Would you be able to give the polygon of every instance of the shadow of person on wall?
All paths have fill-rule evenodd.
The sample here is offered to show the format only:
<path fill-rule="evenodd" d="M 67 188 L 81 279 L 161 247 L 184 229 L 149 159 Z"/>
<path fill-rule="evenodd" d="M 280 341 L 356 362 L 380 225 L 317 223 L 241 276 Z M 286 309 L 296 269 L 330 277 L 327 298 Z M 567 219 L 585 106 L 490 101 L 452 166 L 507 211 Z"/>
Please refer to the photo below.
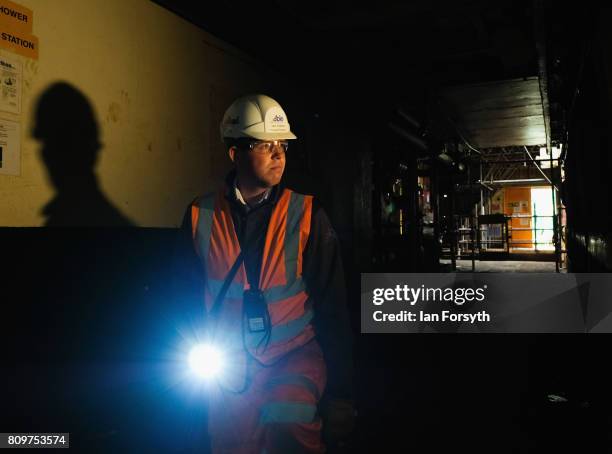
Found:
<path fill-rule="evenodd" d="M 64 226 L 82 227 L 131 226 L 132 222 L 121 213 L 106 197 L 101 190 L 94 170 L 102 145 L 99 140 L 99 128 L 92 106 L 84 94 L 67 82 L 58 82 L 53 84 L 44 91 L 38 100 L 35 113 L 35 123 L 32 135 L 42 143 L 41 155 L 51 181 L 56 191 L 55 197 L 41 210 L 46 219 L 45 226 L 49 227 Z"/>

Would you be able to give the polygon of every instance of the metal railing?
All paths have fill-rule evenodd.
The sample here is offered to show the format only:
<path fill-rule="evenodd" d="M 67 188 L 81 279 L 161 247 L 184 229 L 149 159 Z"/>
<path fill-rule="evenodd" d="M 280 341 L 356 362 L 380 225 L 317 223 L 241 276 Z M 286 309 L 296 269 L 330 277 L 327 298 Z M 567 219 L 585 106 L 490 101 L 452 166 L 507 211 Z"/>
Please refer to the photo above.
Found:
<path fill-rule="evenodd" d="M 538 227 L 538 220 L 547 219 L 555 219 L 554 215 L 512 215 L 510 216 L 503 216 L 503 220 L 480 222 L 473 217 L 463 216 L 457 218 L 453 235 L 455 242 L 455 247 L 451 247 L 449 252 L 455 252 L 455 258 L 470 257 L 489 252 L 503 252 L 507 253 L 520 252 L 542 252 L 555 253 L 555 228 L 547 223 Z M 527 225 L 523 227 L 512 225 L 515 219 L 528 220 Z M 524 238 L 519 238 L 512 233 L 532 232 Z M 542 238 L 544 232 L 553 232 L 549 239 Z"/>

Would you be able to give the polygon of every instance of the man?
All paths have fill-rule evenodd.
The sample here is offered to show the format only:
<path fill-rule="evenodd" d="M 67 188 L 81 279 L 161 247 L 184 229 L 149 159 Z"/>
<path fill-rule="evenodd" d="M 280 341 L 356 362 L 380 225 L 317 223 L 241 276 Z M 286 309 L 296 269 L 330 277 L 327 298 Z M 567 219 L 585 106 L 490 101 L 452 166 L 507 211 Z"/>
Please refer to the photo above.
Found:
<path fill-rule="evenodd" d="M 226 111 L 221 124 L 221 134 L 234 168 L 219 191 L 194 200 L 185 215 L 179 240 L 177 277 L 182 279 L 178 290 L 184 299 L 191 297 L 205 302 L 207 333 L 226 358 L 226 371 L 218 378 L 216 391 L 211 391 L 209 406 L 209 429 L 213 453 L 316 453 L 325 451 L 321 436 L 322 422 L 316 409 L 325 390 L 330 433 L 345 435 L 352 425 L 353 410 L 351 403 L 352 372 L 351 333 L 345 298 L 344 280 L 338 239 L 325 213 L 312 196 L 295 193 L 281 184 L 289 141 L 295 139 L 284 111 L 273 98 L 259 94 L 238 98 Z"/>

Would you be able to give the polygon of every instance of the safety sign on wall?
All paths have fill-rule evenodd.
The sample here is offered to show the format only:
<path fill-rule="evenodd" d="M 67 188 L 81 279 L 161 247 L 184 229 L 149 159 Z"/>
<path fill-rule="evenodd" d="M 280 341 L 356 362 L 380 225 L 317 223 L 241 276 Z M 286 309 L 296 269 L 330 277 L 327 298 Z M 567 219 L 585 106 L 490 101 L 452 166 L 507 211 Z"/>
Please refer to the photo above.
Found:
<path fill-rule="evenodd" d="M 11 50 L 13 52 L 29 58 L 38 59 L 38 38 L 32 34 L 33 13 L 32 10 L 8 0 L 0 0 L 0 47 Z"/>
<path fill-rule="evenodd" d="M 20 175 L 20 124 L 15 122 L 0 119 L 0 174 L 9 175 Z"/>
<path fill-rule="evenodd" d="M 0 111 L 8 112 L 20 115 L 21 103 L 22 65 L 19 61 L 0 56 Z"/>

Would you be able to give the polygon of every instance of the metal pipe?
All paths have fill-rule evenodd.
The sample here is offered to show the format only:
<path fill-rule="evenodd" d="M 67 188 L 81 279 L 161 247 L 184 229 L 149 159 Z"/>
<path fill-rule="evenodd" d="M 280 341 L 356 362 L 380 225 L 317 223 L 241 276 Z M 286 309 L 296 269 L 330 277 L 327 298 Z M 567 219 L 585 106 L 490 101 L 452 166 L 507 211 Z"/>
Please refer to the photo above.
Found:
<path fill-rule="evenodd" d="M 431 197 L 433 217 L 434 235 L 434 244 L 439 245 L 440 231 L 440 224 L 439 201 L 439 177 L 438 166 L 434 166 L 433 173 L 430 177 L 430 194 L 434 193 L 436 197 Z M 441 253 L 441 248 L 436 247 L 435 251 L 436 257 L 436 263 L 437 269 L 439 272 L 439 264 Z"/>
<path fill-rule="evenodd" d="M 540 178 L 534 178 L 530 179 L 526 178 L 527 179 L 518 179 L 496 180 L 490 180 L 485 183 L 492 184 L 514 183 L 531 183 L 540 182 L 544 182 L 547 180 Z"/>
<path fill-rule="evenodd" d="M 474 243 L 475 239 L 474 237 L 473 220 L 473 216 L 470 211 L 469 215 L 470 233 L 471 259 L 472 265 L 472 272 L 475 272 L 475 252 Z M 468 184 L 471 185 L 471 165 L 468 165 L 467 174 Z M 470 202 L 472 202 L 473 198 L 471 191 L 470 194 Z M 470 156 L 470 154 L 468 151 L 468 160 Z M 475 211 L 476 211 L 475 216 L 477 213 L 477 207 Z"/>
<path fill-rule="evenodd" d="M 553 235 L 553 239 L 555 250 L 555 258 L 556 272 L 559 273 L 560 272 L 559 265 L 560 257 L 559 250 L 559 246 L 560 236 L 557 231 L 558 227 L 558 223 L 556 217 L 554 217 L 557 211 L 556 202 L 556 187 L 551 180 L 549 180 L 551 185 L 552 205 L 553 211 L 553 228 L 554 230 Z M 550 161 L 551 177 L 553 176 L 552 157 L 552 150 L 550 150 Z"/>
<path fill-rule="evenodd" d="M 457 255 L 457 247 L 458 247 L 456 234 L 455 215 L 455 191 L 451 191 L 450 198 L 451 207 L 450 218 L 447 224 L 447 228 L 448 228 L 450 232 L 451 242 L 451 261 L 452 271 L 456 271 L 457 267 L 456 265 Z M 451 172 L 450 179 L 451 188 L 454 187 L 454 180 L 453 175 Z"/>
<path fill-rule="evenodd" d="M 402 137 L 418 147 L 423 151 L 427 151 L 428 147 L 425 141 L 418 137 L 412 134 L 399 126 L 389 121 L 388 127 Z"/>
<path fill-rule="evenodd" d="M 419 130 L 421 129 L 421 125 L 418 121 L 408 114 L 404 112 L 400 107 L 396 110 L 398 114 L 399 115 L 409 123 L 416 129 Z"/>
<path fill-rule="evenodd" d="M 532 161 L 533 163 L 540 172 L 544 177 L 551 185 L 554 191 L 558 188 L 554 185 L 552 181 L 545 173 L 533 157 L 526 146 L 524 146 L 524 149 L 526 153 Z M 550 150 L 550 162 L 551 176 L 553 171 L 552 162 L 552 150 Z M 554 203 L 554 195 L 553 197 L 553 205 Z"/>
<path fill-rule="evenodd" d="M 483 191 L 481 186 L 480 193 L 480 214 L 482 215 L 486 214 L 484 212 L 484 210 Z M 482 160 L 479 160 L 479 182 L 481 182 L 483 177 L 482 164 Z"/>
<path fill-rule="evenodd" d="M 471 145 L 463 135 L 459 129 L 449 116 L 448 118 L 451 123 L 455 129 L 457 133 L 466 146 L 471 150 L 479 154 L 482 154 L 482 152 Z"/>
<path fill-rule="evenodd" d="M 534 161 L 537 162 L 542 161 L 544 160 L 534 159 L 530 159 L 518 160 L 520 159 L 512 160 L 486 160 L 487 159 L 483 160 L 484 165 L 485 164 L 515 164 L 530 163 Z M 553 161 L 555 161 L 559 162 L 561 158 L 554 158 Z M 548 159 L 545 160 L 548 161 Z"/>

